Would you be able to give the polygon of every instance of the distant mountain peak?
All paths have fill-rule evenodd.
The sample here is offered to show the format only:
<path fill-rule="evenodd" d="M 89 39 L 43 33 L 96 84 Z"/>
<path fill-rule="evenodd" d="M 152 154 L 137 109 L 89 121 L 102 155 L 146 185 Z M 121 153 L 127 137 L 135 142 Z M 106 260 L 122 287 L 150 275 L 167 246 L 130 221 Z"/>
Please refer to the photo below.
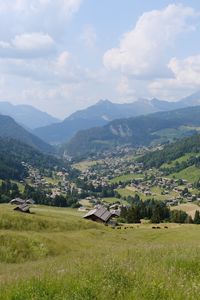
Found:
<path fill-rule="evenodd" d="M 53 117 L 47 113 L 40 110 L 30 105 L 22 104 L 16 105 L 18 104 L 13 104 L 9 102 L 5 101 L 0 101 L 0 113 L 3 115 L 7 115 L 11 117 L 18 123 L 25 127 L 25 128 L 34 129 L 38 127 L 45 126 L 55 123 L 60 121 L 60 120 L 54 117 Z"/>
<path fill-rule="evenodd" d="M 34 131 L 37 136 L 43 139 L 47 142 L 54 144 L 54 143 L 58 144 L 66 141 L 73 137 L 78 131 L 91 128 L 96 127 L 102 126 L 106 124 L 110 121 L 117 119 L 128 118 L 137 116 L 146 115 L 157 112 L 166 111 L 170 111 L 190 106 L 198 105 L 195 100 L 171 102 L 157 99 L 158 98 L 149 99 L 141 98 L 137 100 L 130 103 L 114 103 L 107 99 L 101 99 L 95 104 L 84 109 L 75 112 L 63 121 L 59 123 L 37 129 Z M 197 91 L 195 99 L 199 99 L 197 96 L 198 92 Z"/>
<path fill-rule="evenodd" d="M 102 105 L 109 104 L 113 104 L 110 100 L 106 99 L 102 99 L 98 101 L 95 105 Z"/>

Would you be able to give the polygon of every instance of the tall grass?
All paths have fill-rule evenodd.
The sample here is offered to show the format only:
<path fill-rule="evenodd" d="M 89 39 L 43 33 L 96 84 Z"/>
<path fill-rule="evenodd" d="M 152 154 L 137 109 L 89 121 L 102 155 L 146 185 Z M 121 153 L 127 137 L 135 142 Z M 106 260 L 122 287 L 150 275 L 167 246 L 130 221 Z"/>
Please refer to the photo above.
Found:
<path fill-rule="evenodd" d="M 81 220 L 76 216 L 73 217 L 72 212 L 63 217 L 63 210 L 54 213 L 50 208 L 48 217 L 44 215 L 50 222 L 50 214 L 54 223 L 60 217 L 64 223 L 71 218 L 76 222 L 82 221 L 74 230 L 64 228 L 64 231 L 54 231 L 54 224 L 51 231 L 49 224 L 48 230 L 28 231 L 0 230 L 0 300 L 22 300 L 26 299 L 37 300 L 62 300 L 88 300 L 92 299 L 102 300 L 107 299 L 126 300 L 188 300 L 199 299 L 200 291 L 200 227 L 196 225 L 177 225 L 169 224 L 166 230 L 162 224 L 160 230 L 155 230 L 149 225 L 134 226 L 128 229 L 111 229 L 94 223 Z M 6 252 L 13 255 L 5 259 L 1 252 L 4 246 L 4 256 Z M 30 216 L 37 220 L 42 217 L 42 211 L 37 216 Z M 11 260 L 16 256 L 17 260 Z M 34 223 L 32 227 L 37 228 Z"/>

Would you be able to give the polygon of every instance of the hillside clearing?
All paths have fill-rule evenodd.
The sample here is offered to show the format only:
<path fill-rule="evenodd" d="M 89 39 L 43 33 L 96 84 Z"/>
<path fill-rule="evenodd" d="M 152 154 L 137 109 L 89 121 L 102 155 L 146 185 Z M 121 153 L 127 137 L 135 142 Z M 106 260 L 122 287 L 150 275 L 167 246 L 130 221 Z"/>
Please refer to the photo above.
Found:
<path fill-rule="evenodd" d="M 32 209 L 35 214 L 25 215 L 12 211 L 12 207 L 5 205 L 0 205 L 0 217 L 1 223 L 0 238 L 0 300 L 6 300 L 15 299 L 19 300 L 30 299 L 44 300 L 57 299 L 89 299 L 103 300 L 108 299 L 148 300 L 189 299 L 198 299 L 200 290 L 199 280 L 200 276 L 200 254 L 198 250 L 200 246 L 199 236 L 200 232 L 200 225 L 160 224 L 160 230 L 152 230 L 152 224 L 128 225 L 126 229 L 115 229 L 81 219 L 81 214 L 77 210 L 45 207 L 37 207 Z M 47 226 L 43 227 L 43 221 Z M 168 229 L 163 228 L 167 225 Z"/>
<path fill-rule="evenodd" d="M 193 183 L 199 180 L 200 178 L 200 169 L 194 166 L 189 166 L 191 167 L 186 168 L 183 170 L 179 172 L 171 174 L 169 177 L 171 178 L 178 179 L 184 179 L 188 181 L 189 182 Z"/>
<path fill-rule="evenodd" d="M 172 210 L 178 209 L 179 210 L 186 211 L 184 212 L 188 213 L 193 219 L 196 211 L 197 210 L 199 210 L 200 212 L 200 208 L 197 204 L 191 203 L 183 203 L 177 206 L 171 207 Z"/>

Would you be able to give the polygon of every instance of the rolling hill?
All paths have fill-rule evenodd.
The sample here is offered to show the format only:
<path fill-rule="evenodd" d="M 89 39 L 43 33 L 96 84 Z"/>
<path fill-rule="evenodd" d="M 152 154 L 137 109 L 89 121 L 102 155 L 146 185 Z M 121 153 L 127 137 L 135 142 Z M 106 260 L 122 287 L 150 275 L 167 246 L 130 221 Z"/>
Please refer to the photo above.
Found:
<path fill-rule="evenodd" d="M 164 149 L 155 151 L 154 152 L 150 152 L 143 156 L 138 158 L 138 162 L 142 162 L 145 169 L 155 168 L 159 168 L 159 170 L 163 172 L 165 176 L 169 176 L 175 179 L 183 179 L 187 180 L 192 183 L 197 183 L 200 179 L 200 134 L 191 137 L 182 139 L 172 144 L 165 146 Z"/>
<path fill-rule="evenodd" d="M 80 156 L 100 152 L 103 150 L 110 150 L 115 147 L 125 145 L 127 144 L 134 147 L 149 145 L 153 142 L 159 143 L 169 141 L 177 137 L 181 137 L 191 135 L 197 132 L 200 126 L 200 106 L 195 107 L 185 108 L 172 111 L 155 113 L 149 115 L 132 118 L 115 120 L 102 127 L 98 127 L 78 132 L 66 145 L 64 149 L 68 155 L 75 156 Z M 174 130 L 177 131 L 172 139 L 170 135 L 166 135 L 168 130 L 171 134 L 170 130 Z M 165 136 L 163 136 L 163 129 L 165 132 Z"/>
<path fill-rule="evenodd" d="M 0 137 L 5 138 L 9 138 L 17 140 L 22 142 L 42 152 L 53 153 L 54 151 L 53 147 L 43 141 L 26 130 L 21 126 L 15 122 L 12 118 L 8 116 L 0 115 Z"/>
<path fill-rule="evenodd" d="M 13 212 L 13 208 L 7 205 L 0 205 L 0 212 L 0 256 L 1 276 L 0 299 L 35 299 L 39 300 L 46 299 L 94 299 L 99 300 L 108 299 L 112 300 L 131 299 L 150 300 L 154 299 L 161 300 L 171 299 L 175 300 L 186 299 L 199 299 L 199 270 L 200 254 L 198 250 L 200 246 L 199 236 L 200 232 L 200 225 L 160 223 L 159 230 L 152 229 L 152 224 L 134 224 L 118 230 L 93 222 L 82 219 L 79 211 L 70 209 L 38 206 L 31 208 L 32 214 L 25 215 Z"/>
<path fill-rule="evenodd" d="M 14 105 L 8 102 L 0 102 L 0 114 L 7 115 L 11 117 L 18 123 L 25 127 L 25 128 L 34 129 L 38 127 L 45 126 L 58 122 L 60 120 L 54 117 L 53 117 L 45 112 L 41 111 L 30 105 Z"/>
<path fill-rule="evenodd" d="M 158 168 L 162 166 L 165 167 L 172 167 L 185 161 L 189 160 L 191 156 L 196 157 L 198 154 L 200 157 L 200 134 L 198 134 L 191 137 L 185 138 L 172 144 L 168 145 L 165 146 L 164 149 L 151 152 L 147 153 L 146 155 L 139 158 L 138 161 L 143 163 L 146 168 L 150 168 L 154 167 Z M 175 161 L 173 164 L 171 162 Z M 165 164 L 164 166 L 162 165 Z"/>

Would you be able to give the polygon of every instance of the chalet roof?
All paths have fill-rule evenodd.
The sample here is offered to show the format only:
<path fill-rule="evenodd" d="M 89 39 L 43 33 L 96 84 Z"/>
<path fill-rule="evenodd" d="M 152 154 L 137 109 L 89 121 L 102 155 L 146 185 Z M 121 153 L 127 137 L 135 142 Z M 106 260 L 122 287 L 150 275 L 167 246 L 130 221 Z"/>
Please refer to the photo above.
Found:
<path fill-rule="evenodd" d="M 87 218 L 93 215 L 97 217 L 103 221 L 106 222 L 109 220 L 112 215 L 113 214 L 104 207 L 100 207 L 100 208 L 89 211 L 84 217 L 85 218 Z"/>
<path fill-rule="evenodd" d="M 20 198 L 14 198 L 16 199 L 12 199 L 10 202 L 10 204 L 14 204 L 19 205 L 26 203 L 24 202 L 26 201 Z"/>
<path fill-rule="evenodd" d="M 23 212 L 29 213 L 30 211 L 29 210 L 30 208 L 28 204 L 24 203 L 25 204 L 20 205 L 13 210 L 17 210 Z"/>
<path fill-rule="evenodd" d="M 26 203 L 29 204 L 33 204 L 36 202 L 32 199 L 25 200 L 20 198 L 19 198 L 15 198 L 11 200 L 10 203 L 11 204 L 19 205 L 26 204 Z"/>
<path fill-rule="evenodd" d="M 33 199 L 30 199 L 26 200 L 27 205 L 28 204 L 33 204 L 31 205 L 35 204 L 35 201 Z"/>

